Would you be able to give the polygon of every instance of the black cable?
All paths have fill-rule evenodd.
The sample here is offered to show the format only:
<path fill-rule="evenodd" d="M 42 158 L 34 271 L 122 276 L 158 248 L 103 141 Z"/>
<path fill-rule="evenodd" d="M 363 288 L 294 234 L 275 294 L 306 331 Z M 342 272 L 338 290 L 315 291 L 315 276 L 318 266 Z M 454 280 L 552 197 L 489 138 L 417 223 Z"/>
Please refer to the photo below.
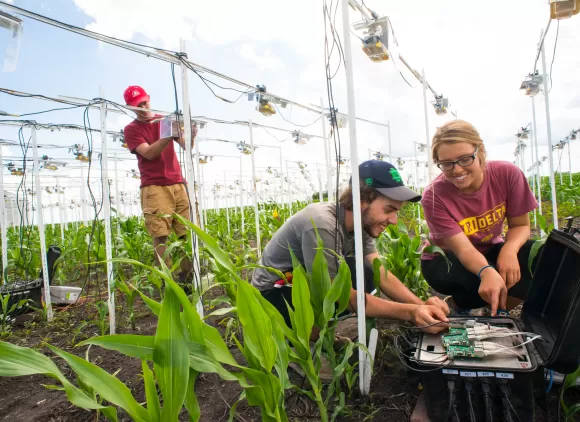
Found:
<path fill-rule="evenodd" d="M 448 409 L 445 417 L 444 422 L 448 422 L 450 420 L 453 410 L 455 407 L 456 396 L 455 391 L 455 381 L 452 379 L 448 379 L 447 382 L 447 387 L 449 392 Z"/>
<path fill-rule="evenodd" d="M 556 52 L 556 47 L 557 47 L 559 31 L 560 22 L 558 19 L 557 24 L 557 30 L 554 45 L 553 55 L 551 64 L 550 69 L 549 78 L 550 76 L 550 88 L 548 92 L 550 93 L 553 85 L 552 70 L 555 58 Z"/>
<path fill-rule="evenodd" d="M 471 380 L 469 379 L 465 379 L 464 382 L 464 387 L 466 391 L 466 395 L 469 409 L 470 421 L 471 422 L 477 422 L 474 409 L 472 398 L 471 396 L 473 391 L 473 385 Z"/>
<path fill-rule="evenodd" d="M 317 118 L 316 120 L 309 124 L 305 125 L 296 124 L 288 119 L 285 118 L 281 111 L 275 103 L 274 106 L 277 109 L 278 113 L 283 120 L 295 126 L 300 127 L 307 127 L 311 126 L 321 120 L 322 116 L 322 115 Z"/>
<path fill-rule="evenodd" d="M 501 383 L 500 386 L 500 390 L 504 396 L 505 401 L 504 405 L 506 408 L 506 414 L 509 415 L 510 413 L 510 408 L 514 414 L 516 418 L 517 422 L 522 422 L 512 403 L 510 399 L 509 398 L 509 388 L 507 384 L 508 383 Z M 511 419 L 511 414 L 508 419 L 512 420 Z"/>
<path fill-rule="evenodd" d="M 484 394 L 484 400 L 486 416 L 485 422 L 493 422 L 493 412 L 491 396 L 491 388 L 487 381 L 483 381 L 485 382 L 482 382 L 482 390 Z"/>

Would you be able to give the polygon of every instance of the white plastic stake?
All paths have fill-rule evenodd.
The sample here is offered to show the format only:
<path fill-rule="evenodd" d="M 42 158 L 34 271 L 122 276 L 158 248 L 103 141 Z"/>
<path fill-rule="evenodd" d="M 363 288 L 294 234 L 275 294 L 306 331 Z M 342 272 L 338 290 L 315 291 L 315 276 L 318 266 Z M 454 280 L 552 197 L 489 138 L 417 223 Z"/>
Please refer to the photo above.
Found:
<path fill-rule="evenodd" d="M 252 180 L 253 198 L 255 214 L 256 238 L 257 255 L 259 259 L 261 256 L 261 246 L 259 216 L 256 179 L 255 157 L 255 153 L 253 135 L 253 128 L 252 121 L 250 118 L 249 123 L 249 132 L 251 152 L 252 176 Z"/>
<path fill-rule="evenodd" d="M 2 273 L 1 278 L 2 284 L 7 284 L 8 280 L 4 278 L 7 273 L 7 223 L 6 209 L 4 187 L 4 169 L 2 153 L 2 146 L 0 143 L 0 217 L 2 250 Z"/>
<path fill-rule="evenodd" d="M 424 104 L 425 129 L 426 135 L 426 147 L 428 158 L 431 150 L 431 141 L 429 131 L 428 107 L 427 98 L 427 82 L 425 76 L 425 72 L 423 68 L 422 73 L 423 94 Z M 428 178 L 427 183 L 431 184 L 433 173 L 433 163 L 431 159 L 428 159 Z"/>
<path fill-rule="evenodd" d="M 39 233 L 40 249 L 43 279 L 44 295 L 44 303 L 45 303 L 47 319 L 49 322 L 53 320 L 53 313 L 50 292 L 50 274 L 48 270 L 46 244 L 42 208 L 42 188 L 40 180 L 40 166 L 38 154 L 36 127 L 32 127 L 33 164 L 33 173 L 35 178 L 36 198 L 36 207 L 38 211 L 37 221 Z"/>
<path fill-rule="evenodd" d="M 190 105 L 189 100 L 187 67 L 182 62 L 181 66 L 183 114 L 184 124 L 184 132 L 186 151 L 185 157 L 186 165 L 186 176 L 188 184 L 191 188 L 191 192 L 194 198 L 194 188 L 195 180 L 193 168 L 192 153 L 192 135 Z M 190 229 L 190 234 L 191 238 L 193 255 L 194 287 L 195 291 L 201 292 L 201 283 L 199 263 L 199 240 Z M 203 302 L 200 295 L 196 304 L 196 308 L 200 316 L 204 316 Z M 191 221 L 196 221 L 196 210 L 194 202 L 190 200 L 190 215 Z M 181 52 L 186 52 L 186 44 L 184 40 L 180 40 L 180 46 Z M 207 134 L 207 124 L 206 126 L 206 136 Z"/>
<path fill-rule="evenodd" d="M 319 190 L 319 202 L 322 203 L 323 201 L 323 195 L 322 182 L 320 170 L 319 165 L 320 164 L 316 163 L 317 170 L 317 174 Z"/>
<path fill-rule="evenodd" d="M 115 283 L 112 259 L 112 243 L 110 213 L 111 209 L 110 200 L 110 189 L 108 167 L 108 154 L 106 122 L 106 117 L 107 109 L 106 104 L 103 100 L 100 105 L 101 142 L 101 149 L 102 183 L 102 203 L 104 214 L 105 238 L 105 248 L 107 264 L 106 263 L 107 271 L 108 301 L 109 321 L 110 334 L 115 334 L 116 326 L 115 303 Z M 102 87 L 100 93 L 100 98 L 106 98 Z"/>
<path fill-rule="evenodd" d="M 198 178 L 198 189 L 197 193 L 198 203 L 197 211 L 199 215 L 196 214 L 198 219 L 197 223 L 203 230 L 205 229 L 204 218 L 204 212 L 205 205 L 203 201 L 203 193 L 202 184 L 203 186 L 202 167 L 200 163 L 199 143 L 197 141 L 195 144 L 196 155 L 195 158 L 196 166 L 196 170 Z M 192 188 L 194 193 L 196 188 Z M 207 138 L 207 130 L 205 134 Z"/>
<path fill-rule="evenodd" d="M 554 173 L 553 154 L 552 149 L 553 145 L 552 142 L 551 125 L 549 101 L 549 93 L 547 81 L 547 76 L 545 54 L 545 46 L 543 42 L 541 49 L 542 61 L 543 80 L 545 101 L 546 123 L 548 142 L 549 177 L 550 179 L 552 202 L 553 223 L 554 229 L 558 230 L 558 214 Z"/>
<path fill-rule="evenodd" d="M 82 214 L 83 224 L 87 225 L 88 223 L 87 207 L 86 198 L 86 184 L 87 182 L 84 173 L 84 166 L 82 162 L 80 162 L 81 172 L 81 200 Z"/>
<path fill-rule="evenodd" d="M 349 8 L 349 0 L 342 0 L 343 35 L 344 59 L 346 75 L 348 108 L 350 148 L 351 160 L 350 160 L 353 185 L 353 204 L 360 204 L 360 198 L 358 158 L 356 124 L 356 116 L 354 90 L 352 57 L 350 35 Z M 362 219 L 360 206 L 353 206 L 356 273 L 357 299 L 358 341 L 367 347 L 366 329 L 364 264 L 362 234 Z M 370 390 L 371 374 L 370 362 L 366 353 L 359 347 L 359 384 L 362 395 L 368 395 Z"/>
<path fill-rule="evenodd" d="M 116 211 L 117 229 L 118 235 L 121 231 L 120 226 L 120 218 L 121 214 L 120 205 L 119 181 L 118 168 L 118 157 L 116 151 L 114 154 L 114 166 L 115 188 L 115 207 Z"/>
<path fill-rule="evenodd" d="M 240 160 L 240 200 L 241 220 L 241 224 L 242 236 L 245 232 L 245 225 L 244 206 L 243 184 L 243 164 L 242 160 L 243 156 L 241 153 L 239 160 Z"/>
<path fill-rule="evenodd" d="M 536 177 L 536 184 L 538 203 L 539 204 L 538 209 L 539 214 L 542 215 L 541 187 L 540 162 L 540 158 L 538 150 L 538 142 L 537 135 L 536 122 L 535 101 L 533 95 L 531 98 L 532 103 L 533 123 L 533 135 L 535 154 L 536 159 L 534 165 L 535 163 Z"/>
<path fill-rule="evenodd" d="M 283 158 L 282 149 L 280 146 L 279 150 L 280 162 L 280 185 L 281 193 L 280 197 L 281 201 L 281 205 L 283 208 L 284 202 L 284 197 L 283 193 L 284 187 L 283 166 Z"/>
<path fill-rule="evenodd" d="M 230 218 L 229 214 L 228 201 L 228 189 L 227 185 L 226 172 L 224 172 L 224 185 L 225 197 L 224 195 L 225 201 L 225 205 L 227 222 L 228 232 L 229 236 L 231 233 Z"/>

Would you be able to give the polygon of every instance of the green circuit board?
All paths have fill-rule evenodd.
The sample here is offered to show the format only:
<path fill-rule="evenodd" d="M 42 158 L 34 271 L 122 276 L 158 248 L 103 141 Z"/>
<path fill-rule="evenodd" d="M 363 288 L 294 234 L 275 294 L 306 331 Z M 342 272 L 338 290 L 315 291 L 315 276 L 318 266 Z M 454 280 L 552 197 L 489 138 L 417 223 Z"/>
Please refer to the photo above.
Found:
<path fill-rule="evenodd" d="M 468 336 L 466 328 L 449 328 L 449 333 L 442 335 L 442 343 L 445 348 L 447 348 L 450 346 L 469 346 L 470 342 Z"/>
<path fill-rule="evenodd" d="M 476 351 L 475 346 L 457 346 L 451 345 L 446 347 L 446 351 L 449 358 L 459 357 L 470 358 L 476 358 L 480 359 L 484 357 L 481 351 Z"/>

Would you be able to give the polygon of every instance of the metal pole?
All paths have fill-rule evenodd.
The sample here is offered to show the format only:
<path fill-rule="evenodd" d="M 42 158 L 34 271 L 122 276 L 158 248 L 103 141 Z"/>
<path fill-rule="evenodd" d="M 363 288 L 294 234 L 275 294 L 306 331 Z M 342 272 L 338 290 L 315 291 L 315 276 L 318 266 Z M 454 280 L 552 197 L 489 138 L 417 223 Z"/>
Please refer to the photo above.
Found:
<path fill-rule="evenodd" d="M 183 109 L 184 131 L 186 173 L 186 179 L 189 187 L 195 186 L 195 181 L 192 158 L 192 143 L 193 137 L 192 133 L 190 107 L 188 85 L 187 68 L 184 63 L 181 64 L 182 99 Z M 194 276 L 193 279 L 193 287 L 197 292 L 201 293 L 201 284 L 199 262 L 199 240 L 192 230 L 189 230 L 192 249 L 192 260 Z M 202 300 L 200 293 L 196 306 L 199 315 L 203 317 L 204 313 Z M 196 221 L 196 209 L 194 203 L 190 200 L 190 217 L 191 221 Z M 186 50 L 186 44 L 184 40 L 180 40 L 180 50 L 183 54 Z M 195 197 L 194 187 L 192 188 L 193 196 Z M 205 127 L 207 137 L 207 124 Z"/>
<path fill-rule="evenodd" d="M 544 44 L 542 44 L 541 50 L 544 91 L 545 99 L 546 121 L 548 141 L 549 174 L 550 180 L 552 200 L 553 225 L 554 229 L 558 229 L 558 214 L 554 173 L 552 142 L 551 126 L 549 102 L 549 93 L 547 83 L 547 76 Z"/>
<path fill-rule="evenodd" d="M 288 204 L 289 213 L 290 217 L 293 215 L 292 204 L 292 194 L 290 190 L 290 182 L 289 183 L 289 187 Z M 286 161 L 286 172 L 289 182 L 291 179 L 290 178 L 290 176 L 288 166 L 288 161 Z"/>
<path fill-rule="evenodd" d="M 323 140 L 325 156 L 327 179 L 328 201 L 333 203 L 333 194 L 331 160 L 330 150 L 328 142 L 326 125 L 326 121 L 324 113 L 324 107 L 323 100 L 324 99 L 320 98 L 321 118 L 323 134 Z"/>
<path fill-rule="evenodd" d="M 433 163 L 431 159 L 429 159 L 430 154 L 431 150 L 431 141 L 429 133 L 428 107 L 427 98 L 427 82 L 425 76 L 425 71 L 423 68 L 422 73 L 423 94 L 424 104 L 425 129 L 426 135 L 426 146 L 428 161 L 428 174 L 427 183 L 431 184 L 433 172 Z"/>
<path fill-rule="evenodd" d="M 280 171 L 280 185 L 281 193 L 280 197 L 281 201 L 281 205 L 283 208 L 284 202 L 284 196 L 283 192 L 284 188 L 283 167 L 283 158 L 282 149 L 280 146 L 279 151 Z"/>
<path fill-rule="evenodd" d="M 257 255 L 259 259 L 261 256 L 261 244 L 260 233 L 259 214 L 257 192 L 256 178 L 255 159 L 255 153 L 253 135 L 253 128 L 252 121 L 250 118 L 249 123 L 249 129 L 251 152 L 252 174 L 252 180 L 253 198 L 255 215 Z"/>
<path fill-rule="evenodd" d="M 197 194 L 199 206 L 197 212 L 199 213 L 198 218 L 197 224 L 204 230 L 205 229 L 204 218 L 203 209 L 204 211 L 204 199 L 202 193 L 203 193 L 202 186 L 203 181 L 200 161 L 199 144 L 198 142 L 195 143 L 196 155 L 195 159 L 196 161 L 196 168 L 199 180 L 198 183 L 198 190 Z M 205 134 L 207 138 L 207 125 L 206 127 Z"/>
<path fill-rule="evenodd" d="M 32 126 L 33 161 L 33 173 L 35 178 L 36 190 L 36 206 L 39 211 L 38 214 L 38 224 L 40 248 L 44 293 L 44 301 L 46 309 L 47 319 L 49 322 L 53 320 L 53 314 L 50 291 L 50 274 L 48 270 L 46 243 L 44 226 L 42 208 L 42 189 L 40 179 L 40 165 L 38 157 L 37 135 L 36 128 Z"/>
<path fill-rule="evenodd" d="M 54 238 L 55 234 L 55 224 L 54 211 L 52 201 L 52 196 L 50 193 L 48 196 L 49 208 L 50 212 L 51 226 L 52 235 Z"/>
<path fill-rule="evenodd" d="M 538 203 L 538 211 L 541 216 L 542 214 L 541 187 L 540 164 L 540 158 L 538 150 L 538 143 L 536 126 L 536 122 L 535 101 L 533 96 L 532 99 L 533 127 L 533 135 L 535 154 L 536 160 L 535 162 L 536 166 L 535 171 L 536 169 L 536 184 Z"/>
<path fill-rule="evenodd" d="M 317 169 L 317 173 L 319 188 L 319 202 L 322 203 L 323 201 L 323 197 L 322 182 L 320 170 L 319 165 L 320 164 L 316 163 Z"/>
<path fill-rule="evenodd" d="M 571 161 L 571 141 L 569 137 L 568 139 L 568 149 L 569 167 L 569 178 L 570 186 L 572 186 L 572 182 Z"/>
<path fill-rule="evenodd" d="M 355 103 L 354 90 L 352 57 L 350 37 L 349 6 L 349 0 L 342 0 L 343 34 L 344 58 L 346 74 L 348 107 L 350 148 L 351 158 L 351 169 L 353 184 L 353 204 L 360 204 L 359 173 L 358 162 Z M 364 266 L 362 232 L 362 219 L 360 206 L 353 206 L 356 271 L 357 301 L 358 341 L 367 347 L 366 329 Z M 371 373 L 370 360 L 366 353 L 359 347 L 359 383 L 362 395 L 368 395 L 370 387 Z"/>
<path fill-rule="evenodd" d="M 85 191 L 86 187 L 86 180 L 84 174 L 84 166 L 81 161 L 80 163 L 81 171 L 81 194 L 82 208 L 82 212 L 83 224 L 87 224 L 88 222 L 87 207 Z"/>
<path fill-rule="evenodd" d="M 7 284 L 7 265 L 8 267 L 7 258 L 7 222 L 6 209 L 4 187 L 4 169 L 2 151 L 2 145 L 0 145 L 0 217 L 2 250 L 2 274 L 1 276 L 2 284 Z"/>
<path fill-rule="evenodd" d="M 225 204 L 226 214 L 227 220 L 228 234 L 231 234 L 231 230 L 229 213 L 228 202 L 228 190 L 226 176 L 226 172 L 224 172 L 224 182 L 225 200 Z"/>
<path fill-rule="evenodd" d="M 121 214 L 120 207 L 120 200 L 119 185 L 118 180 L 119 182 L 118 169 L 118 159 L 116 151 L 114 154 L 114 165 L 115 187 L 115 205 L 117 221 L 117 233 L 121 233 L 120 224 L 120 218 Z"/>
<path fill-rule="evenodd" d="M 64 213 L 63 211 L 64 193 L 63 193 L 61 198 L 61 191 L 62 189 L 60 185 L 59 186 L 58 178 L 56 179 L 57 183 L 58 189 L 57 195 L 58 193 L 58 199 L 60 223 L 61 239 L 61 243 L 63 247 L 64 245 Z"/>
<path fill-rule="evenodd" d="M 110 334 L 115 334 L 116 325 L 115 306 L 115 282 L 113 270 L 112 255 L 112 243 L 110 213 L 110 189 L 108 167 L 108 153 L 106 123 L 106 102 L 101 102 L 100 118 L 101 128 L 101 163 L 103 176 L 102 179 L 102 204 L 104 212 L 105 239 L 107 266 L 108 303 L 109 315 Z M 101 98 L 105 98 L 104 90 L 101 87 L 100 94 Z"/>
<path fill-rule="evenodd" d="M 245 224 L 244 207 L 243 186 L 243 163 L 242 161 L 243 155 L 240 155 L 240 200 L 241 222 L 241 226 L 242 236 L 244 235 L 245 231 Z"/>

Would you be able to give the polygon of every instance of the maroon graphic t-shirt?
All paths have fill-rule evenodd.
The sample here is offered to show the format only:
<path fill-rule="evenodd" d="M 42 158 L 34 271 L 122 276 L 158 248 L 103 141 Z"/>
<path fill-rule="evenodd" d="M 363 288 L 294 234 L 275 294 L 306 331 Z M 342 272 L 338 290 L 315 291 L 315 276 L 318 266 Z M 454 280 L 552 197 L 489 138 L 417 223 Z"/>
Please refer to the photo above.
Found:
<path fill-rule="evenodd" d="M 441 246 L 440 240 L 464 232 L 477 250 L 483 253 L 487 252 L 493 245 L 504 241 L 502 236 L 503 224 L 506 217 L 516 217 L 527 213 L 535 209 L 538 205 L 534 196 L 522 171 L 515 165 L 509 162 L 499 161 L 488 161 L 483 183 L 478 192 L 470 193 L 463 193 L 452 184 L 446 180 L 442 174 L 437 177 L 431 185 L 426 188 L 421 202 L 430 231 L 430 237 L 436 245 Z M 423 254 L 422 259 L 432 259 L 435 255 Z"/>

